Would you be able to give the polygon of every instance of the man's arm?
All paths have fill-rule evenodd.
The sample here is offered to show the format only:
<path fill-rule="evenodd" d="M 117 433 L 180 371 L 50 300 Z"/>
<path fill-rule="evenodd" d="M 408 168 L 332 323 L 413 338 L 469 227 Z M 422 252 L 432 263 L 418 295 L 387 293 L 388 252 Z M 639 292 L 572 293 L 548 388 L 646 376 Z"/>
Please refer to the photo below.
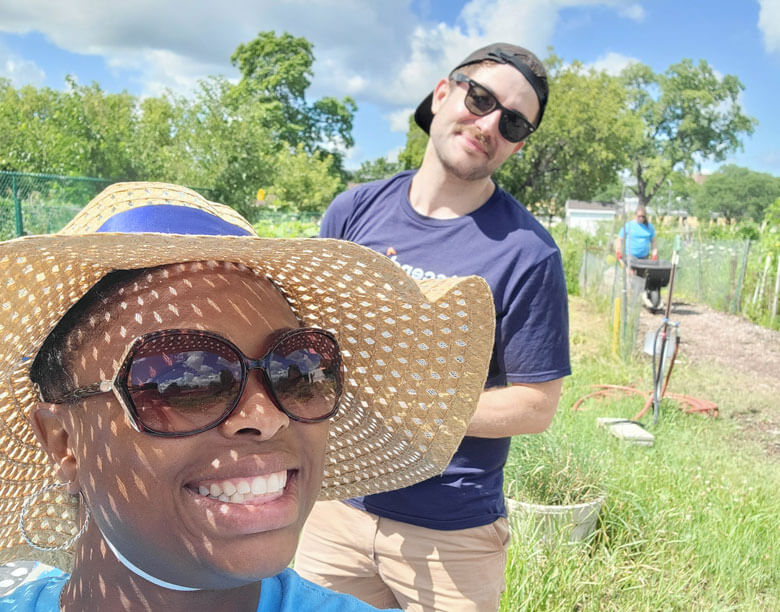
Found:
<path fill-rule="evenodd" d="M 622 266 L 623 249 L 623 245 L 624 239 L 618 236 L 614 241 L 614 246 L 615 254 L 618 260 L 621 261 Z"/>
<path fill-rule="evenodd" d="M 540 383 L 525 383 L 489 389 L 480 395 L 476 411 L 467 430 L 466 435 L 487 438 L 497 438 L 523 434 L 540 433 L 548 427 L 557 409 L 562 387 L 562 378 Z"/>

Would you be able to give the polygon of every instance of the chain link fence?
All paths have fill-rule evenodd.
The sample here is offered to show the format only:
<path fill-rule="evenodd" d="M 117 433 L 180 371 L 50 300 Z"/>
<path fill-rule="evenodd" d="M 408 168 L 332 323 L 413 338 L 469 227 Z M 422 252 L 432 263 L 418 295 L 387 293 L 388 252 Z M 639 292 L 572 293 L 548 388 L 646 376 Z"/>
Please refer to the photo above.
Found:
<path fill-rule="evenodd" d="M 87 177 L 73 177 L 0 171 L 0 241 L 24 235 L 54 233 L 66 225 L 86 203 L 114 181 Z M 259 235 L 270 237 L 312 237 L 318 235 L 321 217 L 320 213 L 307 213 L 276 210 L 262 205 L 252 209 L 251 220 Z M 209 189 L 193 188 L 206 198 L 210 197 Z"/>
<path fill-rule="evenodd" d="M 716 310 L 740 315 L 768 328 L 780 329 L 780 257 L 776 250 L 769 247 L 766 240 L 730 240 L 702 238 L 692 232 L 680 232 L 659 237 L 657 242 L 660 259 L 671 261 L 676 242 L 680 245 L 678 265 L 674 275 L 673 302 L 686 301 L 705 304 Z M 585 247 L 579 273 L 579 286 L 582 293 L 611 300 L 614 315 L 620 326 L 617 334 L 618 352 L 625 355 L 636 346 L 639 327 L 639 314 L 643 306 L 644 280 L 630 275 L 626 277 L 614 256 L 612 245 L 614 237 L 613 231 L 607 240 L 602 240 L 598 246 Z M 661 289 L 661 295 L 665 305 L 668 294 L 668 286 Z M 621 308 L 621 313 L 615 313 L 614 308 Z"/>
<path fill-rule="evenodd" d="M 4 240 L 23 235 L 49 233 L 56 232 L 66 224 L 84 205 L 113 181 L 83 177 L 67 177 L 52 175 L 11 172 L 1 171 L 0 176 L 0 239 Z"/>
<path fill-rule="evenodd" d="M 675 280 L 675 294 L 683 299 L 706 304 L 717 310 L 745 316 L 769 328 L 779 329 L 778 304 L 780 297 L 780 250 L 771 248 L 767 240 L 704 240 L 693 238 L 688 240 L 683 240 L 680 252 L 680 264 Z M 671 250 L 672 239 L 659 239 L 659 249 Z"/>
<path fill-rule="evenodd" d="M 639 329 L 639 321 L 641 309 L 643 305 L 642 297 L 644 293 L 644 279 L 631 274 L 626 274 L 625 269 L 618 265 L 616 260 L 602 251 L 586 250 L 583 257 L 579 275 L 580 292 L 592 299 L 609 300 L 612 317 L 612 349 L 614 354 L 627 358 L 635 348 Z"/>

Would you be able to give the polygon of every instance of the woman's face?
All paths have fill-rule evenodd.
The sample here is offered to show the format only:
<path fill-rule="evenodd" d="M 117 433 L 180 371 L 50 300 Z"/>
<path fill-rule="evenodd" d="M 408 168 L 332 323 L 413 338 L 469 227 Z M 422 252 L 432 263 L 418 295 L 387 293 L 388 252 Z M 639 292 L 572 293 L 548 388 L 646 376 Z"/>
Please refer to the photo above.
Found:
<path fill-rule="evenodd" d="M 202 588 L 230 588 L 280 572 L 293 557 L 300 530 L 320 490 L 328 423 L 305 424 L 293 421 L 275 407 L 255 375 L 250 376 L 238 406 L 224 422 L 207 432 L 181 438 L 163 438 L 137 432 L 130 426 L 113 394 L 102 394 L 65 409 L 69 442 L 77 467 L 77 481 L 102 532 L 129 561 L 157 578 L 177 584 Z M 69 362 L 79 386 L 112 377 L 127 345 L 139 336 L 152 331 L 179 328 L 210 330 L 232 341 L 247 357 L 258 358 L 266 352 L 272 332 L 300 326 L 286 301 L 268 281 L 230 264 L 190 264 L 165 267 L 155 272 L 153 278 L 130 284 L 109 306 L 91 314 L 84 328 L 92 328 Z"/>

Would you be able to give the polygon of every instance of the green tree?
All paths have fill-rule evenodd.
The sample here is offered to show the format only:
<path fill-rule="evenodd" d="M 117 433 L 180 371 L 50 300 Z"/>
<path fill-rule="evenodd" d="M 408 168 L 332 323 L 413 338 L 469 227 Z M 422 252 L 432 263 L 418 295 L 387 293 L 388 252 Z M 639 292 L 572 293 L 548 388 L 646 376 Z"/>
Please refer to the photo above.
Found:
<path fill-rule="evenodd" d="M 68 169 L 69 174 L 81 173 L 87 176 L 126 180 L 136 180 L 143 177 L 139 175 L 132 155 L 137 116 L 136 111 L 137 98 L 126 92 L 114 94 L 104 92 L 96 82 L 85 86 L 78 85 L 72 77 L 67 77 L 69 90 L 64 97 L 65 104 L 62 120 L 58 126 L 63 142 L 70 141 L 78 150 L 77 165 L 71 165 Z"/>
<path fill-rule="evenodd" d="M 757 222 L 762 220 L 767 209 L 780 195 L 780 179 L 769 174 L 754 171 L 734 165 L 727 165 L 720 168 L 706 179 L 699 189 L 694 202 L 694 210 L 700 218 L 708 218 L 714 214 L 722 216 L 728 220 L 738 220 L 751 219 Z"/>
<path fill-rule="evenodd" d="M 64 92 L 28 86 L 16 90 L 7 79 L 0 81 L 0 169 L 68 175 L 83 175 L 116 180 L 161 180 L 180 183 L 202 190 L 207 197 L 229 204 L 251 218 L 258 187 L 273 187 L 287 208 L 297 210 L 323 209 L 346 179 L 338 151 L 352 144 L 352 122 L 356 107 L 351 99 L 322 98 L 309 103 L 305 96 L 312 75 L 313 49 L 305 39 L 265 32 L 246 45 L 239 45 L 231 59 L 243 74 L 237 85 L 218 75 L 203 79 L 194 95 L 186 97 L 170 93 L 141 100 L 127 93 L 105 93 L 96 82 L 84 87 L 68 76 Z"/>
<path fill-rule="evenodd" d="M 88 86 L 81 86 L 68 76 L 65 91 L 25 86 L 15 91 L 8 82 L 0 83 L 0 126 L 3 136 L 0 146 L 0 169 L 57 174 L 77 174 L 110 178 L 132 179 L 136 177 L 131 160 L 131 147 L 136 117 L 136 99 L 128 93 L 107 94 L 95 83 Z"/>
<path fill-rule="evenodd" d="M 398 157 L 399 164 L 403 170 L 416 169 L 421 165 L 424 155 L 428 140 L 428 135 L 416 124 L 413 114 L 409 116 L 409 127 L 407 133 L 405 148 L 401 152 Z"/>
<path fill-rule="evenodd" d="M 626 146 L 638 131 L 638 123 L 635 116 L 627 111 L 625 90 L 618 78 L 592 69 L 586 70 L 578 61 L 564 67 L 560 59 L 553 56 L 546 60 L 550 82 L 550 100 L 541 126 L 527 141 L 523 149 L 504 164 L 496 176 L 499 183 L 534 212 L 547 215 L 562 215 L 566 199 L 591 199 L 598 193 L 610 190 L 617 181 L 619 170 L 627 164 Z"/>
<path fill-rule="evenodd" d="M 399 172 L 402 168 L 400 162 L 392 162 L 383 156 L 374 160 L 366 161 L 362 163 L 359 169 L 352 172 L 350 177 L 351 181 L 358 183 L 368 182 L 387 178 Z"/>
<path fill-rule="evenodd" d="M 322 213 L 332 200 L 345 186 L 339 174 L 333 171 L 334 157 L 321 152 L 310 154 L 305 151 L 303 145 L 299 144 L 294 150 L 282 150 L 277 154 L 274 166 L 275 171 L 272 181 L 261 185 L 267 194 L 267 199 L 273 207 L 282 210 L 309 213 Z"/>
<path fill-rule="evenodd" d="M 186 179 L 186 172 L 191 166 L 191 160 L 187 150 L 187 143 L 182 136 L 183 120 L 189 102 L 183 97 L 177 98 L 171 94 L 166 94 L 159 97 L 146 97 L 137 104 L 137 115 L 134 132 L 130 146 L 130 158 L 136 176 L 149 180 L 168 181 L 175 177 L 179 180 L 196 187 Z"/>
<path fill-rule="evenodd" d="M 73 139 L 62 133 L 61 125 L 64 112 L 64 94 L 48 88 L 39 89 L 32 86 L 24 86 L 16 90 L 7 79 L 0 79 L 0 155 L 0 169 L 8 171 L 65 173 L 74 164 L 81 154 L 78 146 L 73 146 Z"/>
<path fill-rule="evenodd" d="M 676 172 L 691 174 L 696 166 L 704 161 L 722 161 L 731 153 L 741 148 L 741 136 L 752 134 L 756 121 L 742 112 L 738 99 L 743 87 L 737 77 L 732 75 L 718 77 L 710 65 L 704 60 L 695 65 L 689 58 L 667 68 L 663 74 L 656 74 L 646 65 L 634 64 L 623 70 L 622 77 L 627 89 L 629 107 L 643 125 L 630 144 L 631 171 L 636 179 L 635 193 L 641 205 L 646 205 L 665 188 L 666 181 Z"/>
<path fill-rule="evenodd" d="M 767 229 L 773 230 L 780 235 L 780 196 L 775 201 L 768 206 L 765 212 L 764 219 L 764 223 Z"/>
<path fill-rule="evenodd" d="M 171 160 L 171 179 L 207 190 L 210 198 L 230 205 L 252 220 L 252 209 L 257 189 L 274 176 L 276 157 L 283 145 L 276 139 L 269 125 L 265 106 L 250 99 L 235 95 L 235 86 L 222 76 L 214 76 L 202 81 L 193 99 L 181 104 L 182 117 L 175 135 L 175 143 Z"/>
<path fill-rule="evenodd" d="M 299 143 L 310 153 L 323 148 L 349 147 L 353 145 L 352 130 L 353 117 L 357 108 L 353 99 L 347 96 L 340 101 L 331 97 L 322 98 L 309 105 L 304 96 L 310 84 L 314 55 L 311 43 L 302 37 L 294 37 L 287 32 L 277 36 L 274 31 L 259 32 L 257 37 L 248 43 L 239 45 L 231 57 L 231 62 L 240 70 L 242 77 L 234 93 L 238 97 L 250 97 L 262 106 L 267 125 L 279 141 L 289 143 L 296 148 Z"/>

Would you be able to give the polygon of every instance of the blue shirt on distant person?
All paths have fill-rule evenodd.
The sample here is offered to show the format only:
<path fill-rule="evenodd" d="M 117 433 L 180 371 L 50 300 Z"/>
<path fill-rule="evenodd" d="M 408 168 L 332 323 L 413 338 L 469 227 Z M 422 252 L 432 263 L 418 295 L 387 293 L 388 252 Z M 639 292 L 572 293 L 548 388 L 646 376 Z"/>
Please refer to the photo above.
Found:
<path fill-rule="evenodd" d="M 647 258 L 650 254 L 652 240 L 655 236 L 655 230 L 652 224 L 648 222 L 644 224 L 632 219 L 619 231 L 619 237 L 625 241 L 625 251 L 633 257 L 638 258 Z"/>

